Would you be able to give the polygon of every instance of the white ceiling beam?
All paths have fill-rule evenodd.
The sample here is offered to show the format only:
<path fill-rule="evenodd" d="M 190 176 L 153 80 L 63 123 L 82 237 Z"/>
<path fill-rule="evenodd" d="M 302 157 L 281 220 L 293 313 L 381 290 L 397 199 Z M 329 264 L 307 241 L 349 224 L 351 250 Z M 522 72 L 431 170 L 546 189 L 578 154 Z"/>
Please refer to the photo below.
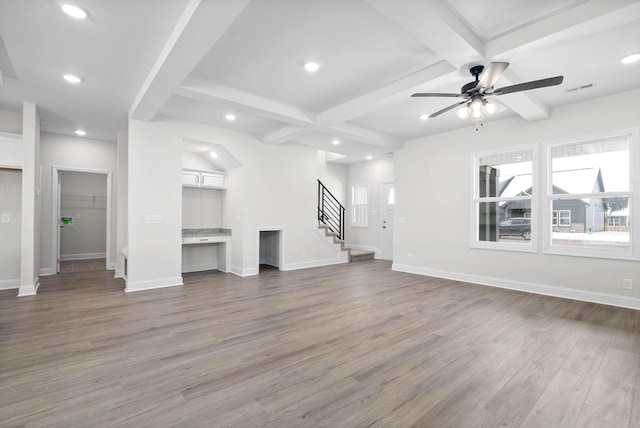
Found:
<path fill-rule="evenodd" d="M 317 131 L 319 129 L 314 126 L 303 127 L 292 125 L 280 129 L 264 136 L 263 141 L 266 144 L 280 144 L 285 143 L 291 141 L 295 139 L 295 137 L 300 137 Z"/>
<path fill-rule="evenodd" d="M 346 123 L 342 123 L 329 127 L 328 130 L 331 134 L 342 138 L 349 139 L 375 146 L 392 149 L 396 149 L 402 146 L 402 140 L 396 137 L 390 135 L 352 124 Z"/>
<path fill-rule="evenodd" d="M 313 114 L 288 105 L 245 92 L 206 81 L 189 78 L 175 93 L 177 95 L 212 104 L 223 106 L 238 112 L 246 113 L 262 117 L 287 123 L 292 125 L 305 126 L 315 124 L 315 118 Z"/>
<path fill-rule="evenodd" d="M 485 50 L 487 58 L 501 57 L 514 50 L 530 44 L 537 43 L 551 36 L 564 32 L 571 32 L 574 27 L 588 23 L 591 30 L 596 26 L 603 28 L 620 25 L 620 18 L 627 16 L 637 16 L 640 5 L 636 0 L 589 0 L 584 2 L 526 26 L 507 33 L 486 43 Z"/>
<path fill-rule="evenodd" d="M 327 110 L 318 114 L 317 119 L 318 125 L 330 126 L 336 123 L 344 122 L 384 107 L 410 96 L 418 87 L 422 86 L 427 82 L 433 82 L 443 78 L 458 70 L 446 61 L 441 61 L 368 93 Z"/>
<path fill-rule="evenodd" d="M 484 56 L 484 42 L 440 0 L 396 0 L 392 1 L 386 0 L 366 0 L 369 4 L 411 33 L 426 46 L 452 65 L 457 69 L 467 65 L 473 61 L 481 61 Z"/>
<path fill-rule="evenodd" d="M 524 92 L 518 92 L 501 96 L 496 96 L 497 100 L 515 112 L 528 121 L 547 119 L 550 115 L 550 110 L 539 98 L 533 91 L 526 91 Z M 500 78 L 500 87 L 504 87 L 525 82 L 513 70 L 507 69 Z"/>
<path fill-rule="evenodd" d="M 140 120 L 151 120 L 162 107 L 178 87 L 243 11 L 249 0 L 189 0 L 188 4 L 133 102 L 129 112 L 129 117 Z"/>

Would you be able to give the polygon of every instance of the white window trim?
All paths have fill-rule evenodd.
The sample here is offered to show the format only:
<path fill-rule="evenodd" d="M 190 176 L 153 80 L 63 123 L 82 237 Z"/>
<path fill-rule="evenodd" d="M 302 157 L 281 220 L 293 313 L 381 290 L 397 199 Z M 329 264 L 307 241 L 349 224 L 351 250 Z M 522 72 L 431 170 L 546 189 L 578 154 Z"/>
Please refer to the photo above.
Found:
<path fill-rule="evenodd" d="M 572 223 L 571 216 L 571 211 L 569 210 L 558 210 L 558 227 L 570 227 Z M 562 214 L 565 213 L 569 213 L 568 220 L 569 218 L 569 223 L 567 224 L 562 224 L 563 215 Z"/>
<path fill-rule="evenodd" d="M 351 187 L 351 208 L 350 223 L 351 227 L 360 227 L 364 228 L 368 227 L 369 209 L 369 188 L 368 184 L 356 184 Z M 357 188 L 366 188 L 366 204 L 355 204 L 354 197 L 354 190 Z M 365 219 L 364 222 L 354 222 L 354 218 L 356 207 L 364 207 L 365 215 L 364 214 Z"/>
<path fill-rule="evenodd" d="M 640 141 L 640 132 L 637 127 L 633 128 L 592 134 L 578 138 L 566 139 L 542 143 L 541 147 L 545 154 L 545 161 L 541 166 L 539 173 L 539 178 L 543 183 L 544 193 L 537 198 L 541 205 L 541 212 L 550 213 L 546 216 L 542 216 L 538 224 L 541 230 L 549 231 L 540 235 L 542 254 L 582 257 L 636 261 L 640 259 L 639 249 L 640 245 L 640 227 L 633 227 L 633 212 L 640 212 L 640 198 L 633 196 L 633 190 L 640 188 L 640 175 L 634 172 L 633 165 L 640 165 L 640 150 L 636 150 Z M 631 139 L 629 150 L 630 174 L 630 187 L 628 192 L 607 192 L 597 193 L 597 198 L 602 198 L 618 196 L 629 196 L 630 246 L 624 249 L 600 247 L 595 246 L 591 247 L 580 245 L 558 244 L 552 245 L 552 237 L 551 216 L 553 200 L 591 198 L 595 194 L 553 194 L 550 170 L 552 161 L 551 151 L 554 147 L 584 143 L 594 140 L 612 137 L 630 135 Z"/>
<path fill-rule="evenodd" d="M 488 197 L 480 198 L 478 185 L 477 174 L 480 159 L 507 153 L 528 151 L 532 151 L 532 178 L 533 194 L 535 195 L 540 188 L 540 176 L 537 172 L 539 163 L 539 149 L 533 144 L 518 146 L 511 146 L 499 149 L 471 153 L 471 172 L 470 176 L 472 193 L 470 213 L 471 213 L 470 226 L 470 248 L 498 250 L 534 253 L 538 251 L 538 243 L 539 215 L 538 202 L 539 198 L 534 196 L 523 197 Z M 511 201 L 513 200 L 518 201 L 527 200 L 531 200 L 531 209 L 532 237 L 530 241 L 520 242 L 480 241 L 477 221 L 479 214 L 478 210 L 479 202 L 496 202 Z"/>

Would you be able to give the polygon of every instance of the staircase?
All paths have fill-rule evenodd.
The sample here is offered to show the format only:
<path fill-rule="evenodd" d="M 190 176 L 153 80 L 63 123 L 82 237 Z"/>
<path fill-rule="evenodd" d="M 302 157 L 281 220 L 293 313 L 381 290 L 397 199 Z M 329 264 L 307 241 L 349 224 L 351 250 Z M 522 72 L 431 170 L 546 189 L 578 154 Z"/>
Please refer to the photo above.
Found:
<path fill-rule="evenodd" d="M 331 238 L 334 244 L 340 245 L 340 249 L 347 252 L 349 261 L 352 262 L 358 261 L 373 260 L 375 253 L 372 251 L 351 249 L 345 246 L 344 234 L 345 214 L 345 209 L 324 185 L 318 179 L 318 228 L 324 231 L 325 236 Z"/>

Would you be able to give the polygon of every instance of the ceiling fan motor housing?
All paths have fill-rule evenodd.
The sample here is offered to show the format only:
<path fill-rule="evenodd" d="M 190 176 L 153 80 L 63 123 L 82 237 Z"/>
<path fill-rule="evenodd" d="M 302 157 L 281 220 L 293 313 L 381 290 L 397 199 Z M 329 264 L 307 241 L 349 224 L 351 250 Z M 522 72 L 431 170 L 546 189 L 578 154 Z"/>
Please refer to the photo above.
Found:
<path fill-rule="evenodd" d="M 475 89 L 477 86 L 479 81 L 479 77 L 482 73 L 483 72 L 485 67 L 482 65 L 477 65 L 470 68 L 470 73 L 475 77 L 475 81 L 470 82 L 464 85 L 461 89 L 461 94 L 464 94 L 471 90 Z"/>

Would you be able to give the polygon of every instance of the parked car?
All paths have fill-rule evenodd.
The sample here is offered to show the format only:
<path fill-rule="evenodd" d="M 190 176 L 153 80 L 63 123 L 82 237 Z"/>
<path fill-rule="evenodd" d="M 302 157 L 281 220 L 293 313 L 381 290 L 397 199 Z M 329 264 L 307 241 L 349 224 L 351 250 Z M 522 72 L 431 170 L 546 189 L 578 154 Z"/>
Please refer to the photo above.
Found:
<path fill-rule="evenodd" d="M 527 241 L 531 239 L 531 218 L 509 218 L 500 222 L 498 231 L 500 237 L 505 236 L 520 236 Z"/>

